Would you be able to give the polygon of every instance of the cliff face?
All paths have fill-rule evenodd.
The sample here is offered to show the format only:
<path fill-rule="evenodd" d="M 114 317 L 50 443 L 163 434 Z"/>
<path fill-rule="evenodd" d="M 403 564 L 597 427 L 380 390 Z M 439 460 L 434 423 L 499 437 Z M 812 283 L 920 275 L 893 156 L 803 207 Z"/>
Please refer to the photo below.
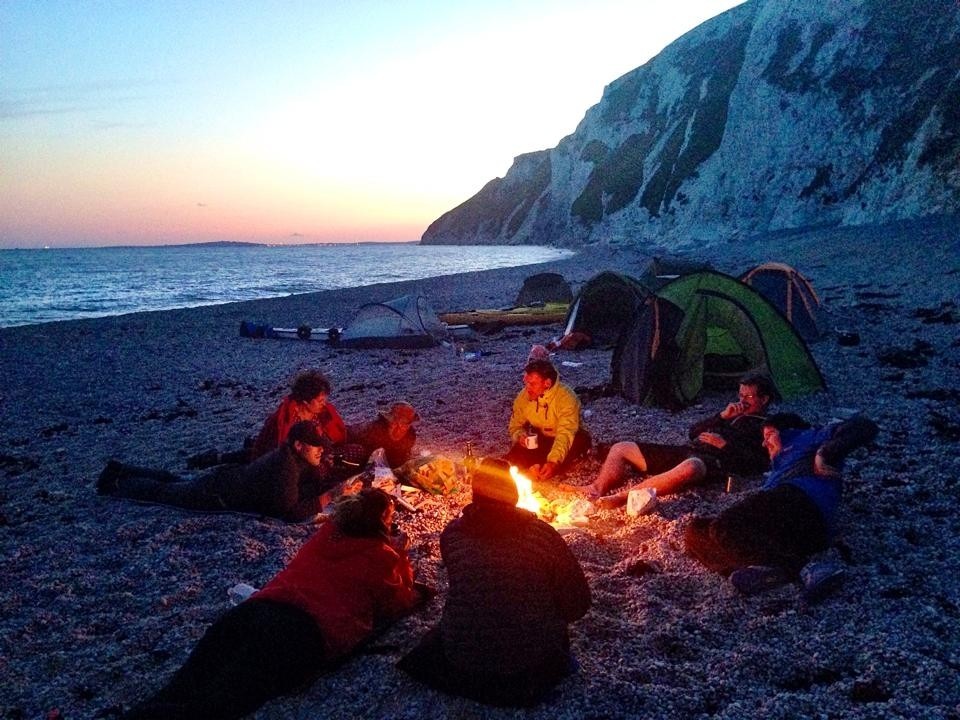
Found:
<path fill-rule="evenodd" d="M 574 132 L 553 149 L 519 156 L 504 178 L 492 179 L 478 194 L 434 221 L 422 237 L 425 244 L 546 244 L 633 243 L 653 241 L 672 247 L 728 240 L 760 232 L 816 225 L 853 225 L 960 211 L 960 5 L 954 0 L 752 0 L 705 23 L 677 40 L 651 61 L 611 83 Z"/>

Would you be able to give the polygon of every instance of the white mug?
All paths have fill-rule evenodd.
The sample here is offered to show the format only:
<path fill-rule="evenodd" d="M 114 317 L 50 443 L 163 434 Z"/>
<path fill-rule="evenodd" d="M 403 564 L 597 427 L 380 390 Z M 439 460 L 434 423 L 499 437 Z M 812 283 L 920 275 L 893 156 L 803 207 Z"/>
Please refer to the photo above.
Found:
<path fill-rule="evenodd" d="M 524 435 L 522 442 L 523 446 L 527 449 L 533 450 L 538 448 L 538 436 L 535 434 Z"/>

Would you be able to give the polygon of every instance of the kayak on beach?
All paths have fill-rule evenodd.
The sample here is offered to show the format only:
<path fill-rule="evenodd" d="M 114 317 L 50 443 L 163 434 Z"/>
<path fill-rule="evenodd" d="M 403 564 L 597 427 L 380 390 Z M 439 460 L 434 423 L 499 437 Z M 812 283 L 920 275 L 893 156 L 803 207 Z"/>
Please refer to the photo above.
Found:
<path fill-rule="evenodd" d="M 439 319 L 448 325 L 539 325 L 561 323 L 565 321 L 569 307 L 569 303 L 544 303 L 544 304 L 495 309 L 479 309 L 467 311 L 439 313 Z"/>

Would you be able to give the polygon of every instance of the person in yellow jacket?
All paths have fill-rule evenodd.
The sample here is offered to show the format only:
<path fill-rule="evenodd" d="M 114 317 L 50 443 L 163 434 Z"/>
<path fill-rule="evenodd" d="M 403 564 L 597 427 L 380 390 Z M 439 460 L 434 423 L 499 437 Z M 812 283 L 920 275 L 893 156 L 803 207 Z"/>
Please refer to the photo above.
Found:
<path fill-rule="evenodd" d="M 591 437 L 581 423 L 579 399 L 571 389 L 559 381 L 558 372 L 549 360 L 535 359 L 526 364 L 523 376 L 524 388 L 514 400 L 508 430 L 512 445 L 504 459 L 511 464 L 529 472 L 535 480 L 545 481 L 563 472 L 571 462 L 582 455 L 591 447 Z"/>

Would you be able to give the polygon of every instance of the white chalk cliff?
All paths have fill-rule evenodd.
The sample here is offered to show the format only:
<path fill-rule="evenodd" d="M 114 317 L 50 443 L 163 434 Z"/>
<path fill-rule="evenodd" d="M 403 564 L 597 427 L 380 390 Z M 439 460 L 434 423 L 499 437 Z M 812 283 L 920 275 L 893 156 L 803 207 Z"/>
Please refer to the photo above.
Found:
<path fill-rule="evenodd" d="M 865 224 L 960 211 L 960 4 L 954 0 L 750 0 L 683 35 L 650 61 L 609 84 L 574 132 L 552 149 L 519 155 L 505 177 L 491 180 L 476 195 L 434 221 L 422 236 L 423 244 L 548 244 L 574 247 L 592 243 L 635 244 L 651 242 L 678 248 L 799 227 Z"/>

